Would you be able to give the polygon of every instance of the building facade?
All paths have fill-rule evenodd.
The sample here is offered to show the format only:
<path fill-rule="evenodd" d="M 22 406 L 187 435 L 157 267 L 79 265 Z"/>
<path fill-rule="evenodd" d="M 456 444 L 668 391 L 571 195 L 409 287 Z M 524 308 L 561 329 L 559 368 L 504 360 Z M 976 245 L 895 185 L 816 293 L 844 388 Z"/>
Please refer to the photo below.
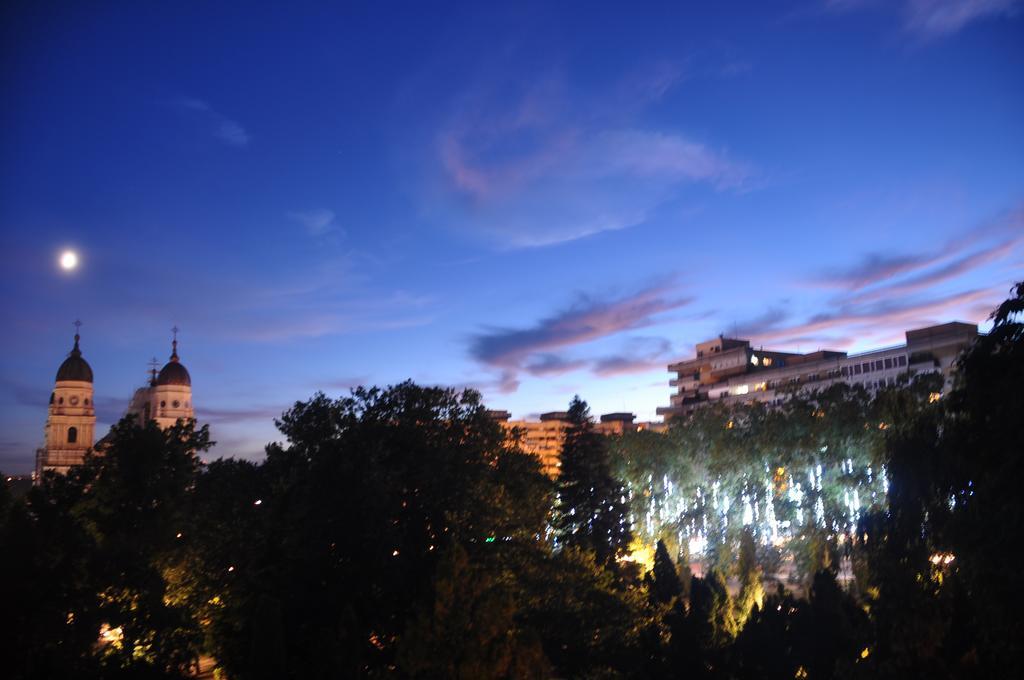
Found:
<path fill-rule="evenodd" d="M 949 386 L 957 357 L 978 335 L 977 325 L 958 322 L 949 323 L 907 331 L 905 344 L 852 355 L 839 351 L 821 350 L 806 354 L 754 349 L 749 341 L 721 337 L 698 344 L 694 358 L 670 364 L 667 371 L 677 374 L 668 384 L 675 389 L 669 406 L 656 409 L 667 420 L 686 415 L 710 403 L 744 403 L 756 401 L 778 404 L 792 391 L 823 389 L 838 382 L 862 385 L 871 392 L 894 383 L 901 374 L 941 373 Z"/>
<path fill-rule="evenodd" d="M 517 430 L 521 435 L 521 445 L 523 450 L 539 457 L 544 473 L 553 478 L 558 476 L 560 468 L 560 457 L 568 415 L 564 410 L 544 413 L 539 416 L 539 420 L 511 420 L 511 414 L 507 411 L 490 411 L 491 416 L 502 424 L 507 430 Z M 625 433 L 651 429 L 661 431 L 668 427 L 663 423 L 636 423 L 634 413 L 610 413 L 602 415 L 594 425 L 596 431 L 607 436 L 621 435 Z"/>
<path fill-rule="evenodd" d="M 99 446 L 95 438 L 95 415 L 93 371 L 84 358 L 79 346 L 81 336 L 76 332 L 73 349 L 59 367 L 50 401 L 44 433 L 44 446 L 36 451 L 35 478 L 39 478 L 48 469 L 65 475 L 72 466 L 81 464 L 89 450 Z M 125 415 L 135 415 L 142 421 L 155 420 L 161 428 L 171 427 L 179 419 L 194 419 L 190 374 L 178 358 L 176 332 L 170 358 L 159 372 L 152 371 L 148 386 L 136 389 Z"/>
<path fill-rule="evenodd" d="M 177 342 L 176 337 L 172 342 L 172 352 L 168 361 L 159 372 L 152 370 L 149 384 L 136 390 L 125 415 L 134 415 L 141 421 L 155 420 L 161 428 L 167 428 L 175 424 L 179 419 L 186 420 L 194 419 L 194 409 L 192 405 L 191 380 L 189 372 L 181 362 L 177 353 Z"/>
<path fill-rule="evenodd" d="M 44 429 L 44 446 L 37 451 L 36 462 L 37 477 L 44 469 L 51 469 L 63 474 L 73 465 L 81 464 L 86 453 L 93 445 L 95 434 L 95 412 L 92 368 L 84 358 L 80 349 L 80 336 L 76 330 L 73 348 L 58 369 L 53 390 L 49 400 L 48 413 Z"/>

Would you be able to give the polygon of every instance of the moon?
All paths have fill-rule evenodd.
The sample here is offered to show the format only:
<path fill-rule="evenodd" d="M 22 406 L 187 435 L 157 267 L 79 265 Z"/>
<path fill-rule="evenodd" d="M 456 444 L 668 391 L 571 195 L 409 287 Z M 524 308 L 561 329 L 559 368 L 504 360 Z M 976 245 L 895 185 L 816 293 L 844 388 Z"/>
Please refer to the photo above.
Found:
<path fill-rule="evenodd" d="M 60 254 L 59 262 L 62 269 L 66 271 L 73 271 L 78 265 L 79 259 L 77 253 L 71 250 L 67 250 Z"/>

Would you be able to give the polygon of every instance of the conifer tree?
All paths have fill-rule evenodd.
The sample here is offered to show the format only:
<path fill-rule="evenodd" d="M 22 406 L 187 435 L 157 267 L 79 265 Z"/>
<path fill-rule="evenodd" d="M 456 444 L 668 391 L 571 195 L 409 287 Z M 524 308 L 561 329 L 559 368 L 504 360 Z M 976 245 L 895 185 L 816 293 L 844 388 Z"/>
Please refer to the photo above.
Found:
<path fill-rule="evenodd" d="M 740 585 L 740 590 L 734 603 L 734 616 L 737 621 L 737 625 L 741 628 L 755 607 L 761 608 L 764 598 L 764 592 L 762 584 L 762 573 L 757 561 L 756 550 L 753 534 L 749 528 L 745 528 L 741 534 L 738 564 L 738 574 Z"/>
<path fill-rule="evenodd" d="M 611 476 L 609 451 L 603 436 L 595 430 L 587 404 L 577 396 L 570 403 L 561 458 L 561 469 L 558 484 L 559 499 L 554 523 L 559 541 L 563 546 L 583 548 L 595 552 L 598 563 L 606 566 L 614 563 L 615 559 L 625 553 L 632 538 L 630 527 L 624 485 Z"/>
<path fill-rule="evenodd" d="M 683 593 L 683 585 L 676 566 L 671 557 L 663 541 L 659 540 L 657 544 L 652 572 L 653 576 L 651 584 L 651 596 L 654 602 L 661 604 L 670 604 Z"/>
<path fill-rule="evenodd" d="M 722 648 L 734 638 L 737 631 L 725 579 L 719 570 L 713 569 L 703 578 L 692 578 L 689 615 L 691 629 L 704 650 Z"/>

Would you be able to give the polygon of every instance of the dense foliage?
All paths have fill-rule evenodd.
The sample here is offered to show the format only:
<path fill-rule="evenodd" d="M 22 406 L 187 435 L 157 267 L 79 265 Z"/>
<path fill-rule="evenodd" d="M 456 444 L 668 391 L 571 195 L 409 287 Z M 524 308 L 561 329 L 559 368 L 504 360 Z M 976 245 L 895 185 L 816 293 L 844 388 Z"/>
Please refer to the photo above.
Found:
<path fill-rule="evenodd" d="M 66 476 L 49 474 L 23 498 L 14 499 L 0 486 L 0 580 L 4 585 L 0 649 L 6 677 L 174 678 L 194 674 L 200 657 L 215 658 L 223 678 L 411 677 L 416 678 L 678 677 L 739 678 L 1007 677 L 1022 662 L 1016 629 L 1022 594 L 1007 566 L 1022 519 L 1020 494 L 1024 368 L 1024 283 L 993 315 L 994 327 L 962 358 L 956 388 L 936 398 L 943 385 L 929 377 L 891 386 L 874 395 L 846 386 L 791 397 L 782 407 L 706 408 L 662 435 L 645 431 L 607 440 L 595 434 L 584 402 L 573 400 L 560 480 L 553 482 L 485 410 L 477 393 L 404 384 L 296 403 L 277 423 L 286 441 L 268 446 L 265 462 L 221 460 L 204 465 L 198 457 L 211 446 L 207 430 L 184 422 L 167 430 L 127 419 L 115 426 L 97 454 Z"/>

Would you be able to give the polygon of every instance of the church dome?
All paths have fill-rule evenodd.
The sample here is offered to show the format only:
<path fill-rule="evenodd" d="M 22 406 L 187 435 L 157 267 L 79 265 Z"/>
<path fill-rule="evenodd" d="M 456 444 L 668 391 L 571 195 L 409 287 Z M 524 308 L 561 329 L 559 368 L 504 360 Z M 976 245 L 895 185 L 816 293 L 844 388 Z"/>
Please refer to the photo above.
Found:
<path fill-rule="evenodd" d="M 89 364 L 85 361 L 79 348 L 79 335 L 76 333 L 74 347 L 68 356 L 60 366 L 56 376 L 56 381 L 80 381 L 93 383 L 93 373 Z"/>
<path fill-rule="evenodd" d="M 191 382 L 189 373 L 185 367 L 180 363 L 176 348 L 177 343 L 175 339 L 172 344 L 172 353 L 169 361 L 160 371 L 155 380 L 155 385 L 159 386 L 164 385 L 173 385 L 190 386 Z"/>

